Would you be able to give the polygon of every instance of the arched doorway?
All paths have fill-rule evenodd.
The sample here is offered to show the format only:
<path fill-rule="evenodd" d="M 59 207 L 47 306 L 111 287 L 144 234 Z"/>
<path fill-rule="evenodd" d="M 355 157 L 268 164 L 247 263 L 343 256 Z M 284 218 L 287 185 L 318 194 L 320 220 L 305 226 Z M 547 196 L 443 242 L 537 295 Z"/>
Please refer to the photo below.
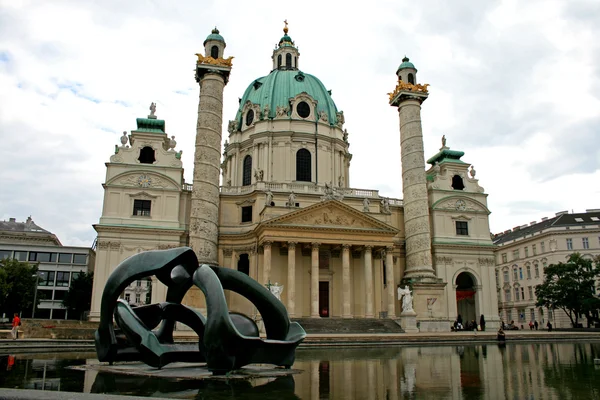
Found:
<path fill-rule="evenodd" d="M 456 284 L 456 292 L 457 312 L 462 318 L 463 326 L 467 327 L 467 322 L 471 321 L 475 321 L 476 325 L 479 321 L 476 312 L 476 292 L 475 283 L 472 275 L 466 272 L 462 272 L 457 276 L 455 284 Z"/>

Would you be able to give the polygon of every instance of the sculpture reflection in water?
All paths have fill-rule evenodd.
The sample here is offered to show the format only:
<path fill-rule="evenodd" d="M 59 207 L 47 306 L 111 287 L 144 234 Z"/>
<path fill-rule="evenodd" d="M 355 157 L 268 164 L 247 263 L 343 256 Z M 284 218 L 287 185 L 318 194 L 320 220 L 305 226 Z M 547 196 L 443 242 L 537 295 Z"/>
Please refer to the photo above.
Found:
<path fill-rule="evenodd" d="M 193 250 L 187 247 L 143 252 L 130 257 L 122 262 L 109 277 L 102 295 L 100 325 L 95 334 L 95 342 L 98 360 L 111 363 L 118 361 L 141 361 L 158 369 L 172 362 L 206 362 L 207 368 L 215 374 L 223 374 L 252 363 L 266 363 L 289 368 L 294 363 L 296 347 L 304 340 L 306 333 L 298 323 L 290 321 L 285 307 L 270 291 L 242 272 L 230 269 L 205 265 L 198 266 L 198 260 Z M 131 282 L 153 275 L 168 288 L 165 303 L 133 307 L 118 297 Z M 223 290 L 231 290 L 252 302 L 262 316 L 266 333 L 266 339 L 260 338 L 258 327 L 252 319 L 242 314 L 229 312 Z M 206 296 L 207 317 L 180 302 L 192 285 L 196 285 Z M 190 327 L 199 337 L 199 344 L 175 344 L 173 338 L 174 322 L 180 322 Z M 113 326 L 113 315 L 118 328 Z"/>

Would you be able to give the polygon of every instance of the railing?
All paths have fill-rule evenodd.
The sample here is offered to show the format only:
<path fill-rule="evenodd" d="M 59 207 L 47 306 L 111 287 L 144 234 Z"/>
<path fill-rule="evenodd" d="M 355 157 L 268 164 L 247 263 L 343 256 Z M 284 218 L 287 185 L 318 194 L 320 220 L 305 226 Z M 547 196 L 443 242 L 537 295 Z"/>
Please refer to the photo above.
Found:
<path fill-rule="evenodd" d="M 250 193 L 256 190 L 263 191 L 269 190 L 273 192 L 281 192 L 288 193 L 293 191 L 294 193 L 321 194 L 325 194 L 326 190 L 325 186 L 317 185 L 310 183 L 279 183 L 257 182 L 253 184 L 244 186 L 220 186 L 220 194 L 243 194 Z M 341 193 L 344 197 L 367 198 L 376 200 L 385 198 L 380 196 L 378 190 L 374 190 L 354 188 L 334 188 L 334 193 Z M 387 198 L 391 206 L 403 206 L 403 199 Z M 192 184 L 183 183 L 183 191 L 192 191 Z"/>

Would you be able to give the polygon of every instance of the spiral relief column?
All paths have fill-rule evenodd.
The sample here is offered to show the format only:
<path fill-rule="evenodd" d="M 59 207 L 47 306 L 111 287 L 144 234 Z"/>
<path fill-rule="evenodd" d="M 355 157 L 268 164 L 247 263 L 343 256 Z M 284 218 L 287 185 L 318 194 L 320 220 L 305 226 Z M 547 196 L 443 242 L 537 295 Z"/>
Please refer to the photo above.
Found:
<path fill-rule="evenodd" d="M 205 55 L 197 53 L 196 80 L 200 86 L 197 128 L 195 146 L 193 181 L 189 230 L 190 246 L 195 252 L 200 264 L 205 263 L 213 265 L 217 264 L 218 229 L 219 207 L 219 178 L 221 153 L 223 94 L 231 69 L 231 56 L 228 60 L 223 58 L 225 42 L 216 27 L 205 41 Z"/>

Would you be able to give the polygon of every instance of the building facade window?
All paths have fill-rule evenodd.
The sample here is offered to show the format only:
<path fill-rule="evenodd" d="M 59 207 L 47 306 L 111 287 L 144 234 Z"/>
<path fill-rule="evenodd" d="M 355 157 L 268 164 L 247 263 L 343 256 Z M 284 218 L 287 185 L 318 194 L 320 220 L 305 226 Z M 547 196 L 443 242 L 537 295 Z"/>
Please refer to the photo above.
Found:
<path fill-rule="evenodd" d="M 505 289 L 505 300 L 506 302 L 510 302 L 511 300 L 511 294 L 510 289 Z"/>
<path fill-rule="evenodd" d="M 507 255 L 508 254 L 504 253 L 502 255 L 502 263 L 507 263 Z"/>
<path fill-rule="evenodd" d="M 215 45 L 214 44 L 211 48 L 211 57 L 215 59 L 217 59 L 219 54 L 219 50 L 217 46 Z"/>
<path fill-rule="evenodd" d="M 286 69 L 292 69 L 292 55 L 289 53 L 287 53 L 286 56 Z"/>
<path fill-rule="evenodd" d="M 525 254 L 526 259 L 528 256 L 529 258 L 529 248 L 527 247 L 524 248 Z"/>
<path fill-rule="evenodd" d="M 528 290 L 529 300 L 532 300 L 533 298 L 533 290 L 532 286 L 528 286 Z"/>
<path fill-rule="evenodd" d="M 15 251 L 14 254 L 13 258 L 18 261 L 26 261 L 27 259 L 27 252 L 25 251 Z M 2 258 L 0 255 L 0 259 Z"/>
<path fill-rule="evenodd" d="M 464 190 L 465 187 L 464 184 L 462 177 L 459 175 L 454 175 L 452 178 L 452 183 L 451 185 L 454 190 Z"/>
<path fill-rule="evenodd" d="M 532 246 L 532 251 L 534 256 L 537 255 L 537 247 L 534 243 Z"/>
<path fill-rule="evenodd" d="M 247 222 L 252 222 L 252 211 L 253 207 L 251 206 L 245 206 L 241 208 L 241 213 L 242 213 L 241 217 L 241 221 L 242 223 Z"/>
<path fill-rule="evenodd" d="M 140 150 L 140 154 L 138 160 L 140 163 L 147 164 L 152 164 L 156 161 L 155 156 L 155 150 L 151 147 L 150 146 L 146 146 Z"/>
<path fill-rule="evenodd" d="M 38 273 L 39 277 L 38 284 L 40 286 L 54 286 L 55 271 L 39 271 Z"/>
<path fill-rule="evenodd" d="M 310 182 L 312 177 L 311 168 L 311 153 L 306 149 L 300 149 L 296 154 L 296 181 Z"/>
<path fill-rule="evenodd" d="M 456 235 L 467 236 L 468 236 L 468 222 L 464 221 L 456 221 Z"/>
<path fill-rule="evenodd" d="M 566 239 L 566 242 L 567 250 L 573 250 L 573 245 L 572 240 L 573 239 L 570 238 Z"/>
<path fill-rule="evenodd" d="M 133 211 L 133 215 L 136 216 L 150 216 L 151 214 L 151 200 L 144 200 L 136 199 L 134 200 Z"/>
<path fill-rule="evenodd" d="M 526 267 L 527 279 L 531 279 L 531 266 L 529 265 L 527 266 Z"/>
<path fill-rule="evenodd" d="M 248 155 L 244 158 L 243 163 L 243 177 L 242 186 L 246 186 L 251 185 L 252 160 L 252 156 Z"/>
<path fill-rule="evenodd" d="M 520 298 L 521 300 L 525 300 L 524 287 L 521 287 L 520 290 L 521 297 Z"/>
<path fill-rule="evenodd" d="M 515 290 L 514 291 L 515 301 L 519 301 L 519 288 L 517 287 L 513 289 Z"/>
<path fill-rule="evenodd" d="M 69 286 L 69 282 L 70 274 L 69 272 L 58 271 L 56 274 L 56 284 L 55 286 L 67 287 Z"/>
<path fill-rule="evenodd" d="M 506 269 L 506 271 L 503 271 L 503 279 L 505 283 L 508 283 L 509 281 L 509 273 Z"/>
<path fill-rule="evenodd" d="M 535 264 L 534 267 L 535 278 L 539 278 L 539 265 L 537 264 Z"/>
<path fill-rule="evenodd" d="M 136 304 L 138 304 L 139 305 L 141 301 L 141 295 L 140 293 L 136 293 Z"/>
<path fill-rule="evenodd" d="M 583 237 L 585 238 L 582 238 L 582 243 L 583 249 L 589 249 L 589 241 L 587 237 Z"/>
<path fill-rule="evenodd" d="M 514 269 L 513 267 L 513 280 L 516 281 L 518 280 L 518 274 L 516 266 Z"/>
<path fill-rule="evenodd" d="M 517 249 L 513 251 L 513 260 L 518 260 L 519 258 L 519 249 Z"/>
<path fill-rule="evenodd" d="M 73 263 L 76 264 L 86 264 L 87 262 L 87 255 L 85 254 L 74 254 L 73 259 Z"/>
<path fill-rule="evenodd" d="M 541 248 L 541 252 L 544 253 L 545 251 L 545 242 L 541 242 L 540 244 Z"/>
<path fill-rule="evenodd" d="M 519 267 L 519 279 L 522 280 L 523 280 L 523 271 L 522 267 Z"/>
<path fill-rule="evenodd" d="M 129 303 L 130 303 L 130 295 L 129 293 L 125 293 L 125 301 Z"/>

